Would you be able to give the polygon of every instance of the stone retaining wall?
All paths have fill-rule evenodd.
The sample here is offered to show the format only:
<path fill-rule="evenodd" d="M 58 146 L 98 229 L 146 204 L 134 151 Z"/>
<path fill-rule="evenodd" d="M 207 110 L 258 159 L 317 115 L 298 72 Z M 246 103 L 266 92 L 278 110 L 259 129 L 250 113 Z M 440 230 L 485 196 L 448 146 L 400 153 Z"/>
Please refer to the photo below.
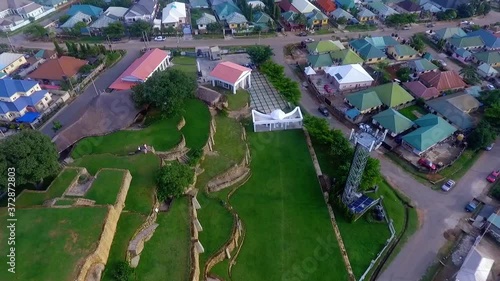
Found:
<path fill-rule="evenodd" d="M 215 144 L 215 140 L 214 138 L 216 131 L 216 123 L 214 118 L 214 114 L 217 114 L 212 111 L 210 111 L 212 115 L 211 118 L 210 125 L 209 136 L 207 142 L 203 148 L 203 153 L 205 154 L 212 151 Z"/>
<path fill-rule="evenodd" d="M 189 201 L 190 199 L 189 208 L 190 222 L 191 243 L 190 247 L 191 263 L 190 274 L 189 281 L 199 281 L 200 272 L 199 261 L 199 255 L 200 253 L 196 247 L 195 243 L 199 243 L 198 236 L 198 230 L 195 225 L 197 220 L 197 214 L 196 207 L 194 203 L 195 199 L 197 202 L 196 196 L 187 195 Z"/>
<path fill-rule="evenodd" d="M 108 170 L 118 170 L 126 172 L 123 178 L 121 187 L 118 193 L 116 201 L 113 206 L 108 206 L 108 211 L 101 236 L 95 251 L 86 258 L 82 266 L 76 279 L 78 281 L 86 281 L 95 280 L 95 276 L 100 275 L 100 271 L 107 262 L 111 245 L 113 240 L 120 215 L 125 205 L 125 200 L 129 189 L 132 176 L 128 170 L 112 169 Z"/>
<path fill-rule="evenodd" d="M 159 151 L 155 151 L 155 154 L 159 156 L 162 160 L 167 161 L 171 161 L 176 160 L 186 154 L 189 150 L 190 149 L 186 147 L 186 141 L 184 135 L 181 135 L 181 139 L 177 145 L 173 148 L 167 151 L 163 152 Z"/>
<path fill-rule="evenodd" d="M 185 126 L 186 122 L 184 117 L 182 116 L 180 121 L 179 122 L 177 126 L 177 130 L 179 130 L 179 131 Z"/>

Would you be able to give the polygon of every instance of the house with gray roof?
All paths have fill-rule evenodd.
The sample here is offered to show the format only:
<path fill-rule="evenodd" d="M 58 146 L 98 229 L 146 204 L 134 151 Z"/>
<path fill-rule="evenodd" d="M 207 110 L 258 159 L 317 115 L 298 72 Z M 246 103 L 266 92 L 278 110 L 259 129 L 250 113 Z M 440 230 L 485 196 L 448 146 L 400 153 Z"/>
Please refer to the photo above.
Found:
<path fill-rule="evenodd" d="M 212 23 L 216 23 L 217 21 L 214 15 L 209 14 L 207 13 L 203 13 L 200 18 L 196 20 L 196 22 L 198 30 L 206 30 L 208 25 Z"/>
<path fill-rule="evenodd" d="M 52 7 L 54 7 L 55 8 L 68 2 L 68 0 L 35 0 L 33 1 L 43 6 Z"/>
<path fill-rule="evenodd" d="M 450 27 L 448 28 L 443 28 L 435 31 L 435 34 L 433 35 L 436 40 L 447 40 L 453 37 L 464 37 L 467 35 L 465 31 L 462 29 L 458 27 Z"/>
<path fill-rule="evenodd" d="M 87 24 L 91 23 L 92 21 L 92 19 L 90 15 L 85 14 L 81 12 L 78 12 L 72 16 L 65 22 L 60 27 L 60 28 L 65 29 L 70 29 L 74 27 L 78 22 L 83 22 Z"/>
<path fill-rule="evenodd" d="M 481 105 L 479 101 L 471 95 L 464 93 L 455 93 L 455 94 L 443 96 L 441 97 L 426 101 L 426 107 L 432 111 L 430 112 L 436 113 L 452 124 L 462 131 L 466 131 L 473 128 L 475 125 L 475 121 L 469 114 L 477 110 Z"/>
<path fill-rule="evenodd" d="M 435 65 L 430 61 L 426 59 L 416 59 L 418 60 L 413 60 L 408 62 L 408 66 L 412 72 L 419 74 L 417 75 L 424 73 L 438 70 L 438 66 Z"/>
<path fill-rule="evenodd" d="M 381 2 L 370 2 L 372 3 L 368 3 L 368 5 L 369 9 L 375 13 L 380 19 L 385 19 L 389 16 L 396 14 L 400 14 L 397 11 Z"/>
<path fill-rule="evenodd" d="M 132 6 L 125 15 L 124 19 L 126 23 L 130 24 L 138 20 L 141 20 L 149 22 L 153 21 L 157 12 L 158 4 L 157 0 L 140 0 Z"/>
<path fill-rule="evenodd" d="M 496 51 L 492 51 L 494 52 L 480 52 L 473 54 L 473 58 L 474 62 L 479 63 L 477 64 L 486 63 L 494 67 L 500 67 L 500 52 Z"/>
<path fill-rule="evenodd" d="M 229 26 L 232 30 L 235 30 L 241 28 L 246 28 L 247 26 L 247 21 L 246 17 L 241 14 L 237 12 L 234 12 L 226 17 L 226 21 Z"/>
<path fill-rule="evenodd" d="M 330 15 L 333 19 L 338 19 L 343 17 L 344 18 L 347 20 L 349 20 L 353 18 L 353 16 L 348 12 L 341 8 L 338 8 L 334 10 Z"/>
<path fill-rule="evenodd" d="M 53 11 L 53 10 L 48 11 L 47 7 L 43 7 L 39 4 L 26 0 L 0 0 L 0 30 L 5 31 L 12 31 L 17 29 L 30 23 L 30 18 L 38 19 L 43 16 Z"/>
<path fill-rule="evenodd" d="M 498 72 L 497 70 L 488 64 L 486 63 L 482 63 L 477 69 L 478 74 L 482 77 L 485 78 L 497 77 L 499 73 Z"/>

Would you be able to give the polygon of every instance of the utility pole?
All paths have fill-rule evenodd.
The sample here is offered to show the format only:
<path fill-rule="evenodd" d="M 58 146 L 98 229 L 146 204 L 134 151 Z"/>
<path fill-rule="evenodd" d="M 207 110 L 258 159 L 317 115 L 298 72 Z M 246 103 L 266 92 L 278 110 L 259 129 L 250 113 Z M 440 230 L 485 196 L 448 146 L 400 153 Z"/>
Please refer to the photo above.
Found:
<path fill-rule="evenodd" d="M 107 39 L 109 46 L 110 51 L 113 51 L 111 40 L 110 41 L 109 35 L 107 35 Z"/>

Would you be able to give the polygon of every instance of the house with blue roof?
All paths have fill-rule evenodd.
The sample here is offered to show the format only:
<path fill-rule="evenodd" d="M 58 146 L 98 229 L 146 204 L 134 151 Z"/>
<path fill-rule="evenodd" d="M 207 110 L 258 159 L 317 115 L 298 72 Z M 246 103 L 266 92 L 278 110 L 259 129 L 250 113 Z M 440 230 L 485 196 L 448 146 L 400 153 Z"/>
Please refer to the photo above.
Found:
<path fill-rule="evenodd" d="M 98 18 L 103 12 L 103 9 L 92 5 L 72 5 L 66 14 L 70 16 L 73 16 L 80 12 L 94 18 Z"/>
<path fill-rule="evenodd" d="M 241 11 L 234 3 L 230 2 L 226 2 L 211 7 L 213 9 L 215 14 L 219 20 L 226 20 L 230 15 L 234 13 L 239 13 L 239 14 L 243 13 Z"/>
<path fill-rule="evenodd" d="M 491 50 L 499 50 L 500 48 L 500 38 L 499 38 L 494 35 L 489 31 L 483 29 L 479 29 L 479 30 L 468 33 L 467 32 L 467 37 L 473 37 L 478 36 L 483 40 L 485 48 Z"/>
<path fill-rule="evenodd" d="M 49 105 L 52 99 L 50 94 L 46 90 L 42 90 L 40 86 L 36 81 L 26 80 L 15 80 L 8 78 L 0 79 L 0 120 L 10 122 L 22 117 L 29 113 L 30 116 L 36 119 Z M 26 120 L 32 122 L 33 120 Z"/>
<path fill-rule="evenodd" d="M 355 4 L 354 0 L 335 0 L 336 7 L 338 7 L 344 9 L 349 9 L 354 7 L 355 5 Z"/>

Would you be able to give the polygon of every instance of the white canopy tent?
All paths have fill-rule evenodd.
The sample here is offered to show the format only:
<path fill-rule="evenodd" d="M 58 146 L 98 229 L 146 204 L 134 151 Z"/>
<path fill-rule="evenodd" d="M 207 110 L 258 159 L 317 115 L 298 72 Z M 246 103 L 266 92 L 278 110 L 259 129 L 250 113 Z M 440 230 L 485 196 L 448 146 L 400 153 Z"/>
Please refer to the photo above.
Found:
<path fill-rule="evenodd" d="M 304 69 L 304 73 L 309 76 L 310 75 L 316 75 L 316 71 L 310 66 L 309 66 Z"/>
<path fill-rule="evenodd" d="M 289 113 L 284 113 L 281 109 L 277 109 L 269 114 L 265 114 L 257 111 L 252 109 L 252 117 L 254 125 L 254 131 L 257 132 L 278 130 L 297 129 L 302 129 L 303 116 L 299 107 L 297 107 Z"/>

